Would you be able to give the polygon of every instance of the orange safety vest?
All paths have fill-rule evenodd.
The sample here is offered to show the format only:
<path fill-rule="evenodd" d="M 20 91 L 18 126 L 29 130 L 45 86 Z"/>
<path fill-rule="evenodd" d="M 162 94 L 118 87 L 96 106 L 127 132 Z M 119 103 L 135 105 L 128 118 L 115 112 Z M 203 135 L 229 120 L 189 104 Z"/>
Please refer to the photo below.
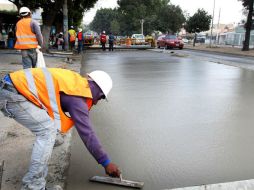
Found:
<path fill-rule="evenodd" d="M 69 40 L 70 42 L 74 42 L 76 38 L 76 34 L 75 30 L 71 29 L 68 31 L 70 36 L 69 35 Z"/>
<path fill-rule="evenodd" d="M 38 44 L 38 42 L 36 36 L 32 31 L 31 27 L 31 23 L 32 19 L 30 18 L 23 18 L 17 23 L 16 28 L 16 39 L 17 37 L 14 49 L 28 49 L 37 48 Z"/>
<path fill-rule="evenodd" d="M 54 120 L 56 125 L 61 132 L 66 133 L 74 124 L 73 120 L 64 113 L 61 107 L 60 96 L 60 92 L 70 95 L 82 97 L 86 98 L 86 101 L 89 111 L 92 106 L 92 94 L 89 85 L 88 80 L 79 75 L 79 74 L 69 70 L 57 68 L 32 68 L 30 69 L 21 70 L 10 74 L 11 79 L 18 92 L 22 94 L 26 98 L 37 106 L 46 110 L 51 118 Z"/>

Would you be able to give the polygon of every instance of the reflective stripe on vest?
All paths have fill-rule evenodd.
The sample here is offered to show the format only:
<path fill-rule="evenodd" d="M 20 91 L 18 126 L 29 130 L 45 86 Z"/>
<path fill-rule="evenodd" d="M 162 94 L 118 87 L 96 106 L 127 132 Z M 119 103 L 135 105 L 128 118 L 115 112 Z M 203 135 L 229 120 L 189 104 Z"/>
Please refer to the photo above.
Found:
<path fill-rule="evenodd" d="M 17 38 L 20 38 L 18 39 L 23 38 L 36 38 L 36 36 L 34 35 L 23 35 L 21 36 L 17 36 Z"/>
<path fill-rule="evenodd" d="M 59 111 L 56 98 L 55 90 L 53 80 L 51 74 L 46 68 L 42 68 L 42 70 L 46 80 L 46 84 L 50 102 L 51 107 L 53 112 L 52 111 L 54 122 L 55 122 L 58 129 L 59 131 L 61 126 Z M 48 111 L 43 105 L 40 101 L 39 97 L 37 93 L 36 87 L 33 76 L 32 77 L 31 69 L 24 69 L 27 81 L 29 81 L 28 84 L 29 89 L 37 99 L 40 102 L 41 106 L 42 107 Z"/>
<path fill-rule="evenodd" d="M 31 23 L 32 19 L 30 18 L 23 18 L 17 23 L 16 30 L 16 37 L 17 39 L 15 44 L 15 48 L 18 49 L 32 49 L 37 47 L 38 46 L 38 42 L 36 36 L 32 31 L 31 27 Z"/>

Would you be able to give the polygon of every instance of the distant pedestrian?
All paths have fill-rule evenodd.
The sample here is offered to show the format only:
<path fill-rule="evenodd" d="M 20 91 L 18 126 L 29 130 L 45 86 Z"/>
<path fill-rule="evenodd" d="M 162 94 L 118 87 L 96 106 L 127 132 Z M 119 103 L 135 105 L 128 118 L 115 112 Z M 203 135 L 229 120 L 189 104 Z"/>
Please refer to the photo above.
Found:
<path fill-rule="evenodd" d="M 78 39 L 78 53 L 80 53 L 83 49 L 83 44 L 84 40 L 83 33 L 81 28 L 79 28 L 79 31 L 77 35 Z"/>
<path fill-rule="evenodd" d="M 57 38 L 57 46 L 58 50 L 63 50 L 64 48 L 64 41 L 63 34 L 64 33 L 60 32 Z"/>
<path fill-rule="evenodd" d="M 26 7 L 21 7 L 19 11 L 19 16 L 20 14 L 21 18 L 16 25 L 16 42 L 14 48 L 17 49 L 21 49 L 23 69 L 30 68 L 34 68 L 36 67 L 37 57 L 36 49 L 38 45 L 42 46 L 43 42 L 43 38 L 42 36 L 40 27 L 38 23 L 34 20 L 32 20 L 31 15 L 31 11 Z"/>
<path fill-rule="evenodd" d="M 73 26 L 71 26 L 68 32 L 69 34 L 69 45 L 71 50 L 73 50 L 75 47 L 76 35 L 76 31 L 75 31 Z"/>
<path fill-rule="evenodd" d="M 107 50 L 106 49 L 105 44 L 106 46 L 106 35 L 104 30 L 100 36 L 100 40 L 102 47 L 103 51 Z"/>
<path fill-rule="evenodd" d="M 111 51 L 113 51 L 114 47 L 114 35 L 111 33 L 110 32 L 109 38 L 108 42 L 109 40 L 109 51 L 113 50 Z"/>

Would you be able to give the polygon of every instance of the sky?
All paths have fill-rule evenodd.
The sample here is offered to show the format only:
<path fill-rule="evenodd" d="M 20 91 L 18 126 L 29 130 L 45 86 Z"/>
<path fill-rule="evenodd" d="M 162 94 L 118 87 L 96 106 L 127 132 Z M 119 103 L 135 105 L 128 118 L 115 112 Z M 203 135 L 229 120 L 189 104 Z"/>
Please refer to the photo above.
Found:
<path fill-rule="evenodd" d="M 237 0 L 215 0 L 214 19 L 214 24 L 217 24 L 219 19 L 219 10 L 221 9 L 220 19 L 220 23 L 223 24 L 235 23 L 236 24 L 245 18 L 242 14 L 242 10 L 243 8 L 241 2 Z M 198 8 L 204 8 L 211 16 L 213 13 L 214 0 L 170 0 L 171 3 L 175 5 L 179 5 L 182 9 L 182 10 L 187 12 L 191 16 L 196 12 Z M 95 15 L 97 10 L 101 8 L 112 8 L 117 7 L 117 0 L 98 0 L 94 8 L 91 9 L 84 14 L 84 16 L 83 20 L 84 24 L 89 24 L 93 19 Z M 0 0 L 0 3 L 4 2 L 8 2 L 8 0 Z"/>

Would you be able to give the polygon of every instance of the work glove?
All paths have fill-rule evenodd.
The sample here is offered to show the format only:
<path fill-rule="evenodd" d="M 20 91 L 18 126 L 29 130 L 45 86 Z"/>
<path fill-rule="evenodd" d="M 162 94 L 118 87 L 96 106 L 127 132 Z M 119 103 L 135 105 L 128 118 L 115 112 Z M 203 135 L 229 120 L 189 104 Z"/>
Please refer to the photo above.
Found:
<path fill-rule="evenodd" d="M 119 170 L 118 166 L 113 163 L 109 163 L 105 168 L 105 170 L 106 174 L 107 174 L 112 177 L 118 177 L 119 178 L 121 173 L 120 168 Z"/>

